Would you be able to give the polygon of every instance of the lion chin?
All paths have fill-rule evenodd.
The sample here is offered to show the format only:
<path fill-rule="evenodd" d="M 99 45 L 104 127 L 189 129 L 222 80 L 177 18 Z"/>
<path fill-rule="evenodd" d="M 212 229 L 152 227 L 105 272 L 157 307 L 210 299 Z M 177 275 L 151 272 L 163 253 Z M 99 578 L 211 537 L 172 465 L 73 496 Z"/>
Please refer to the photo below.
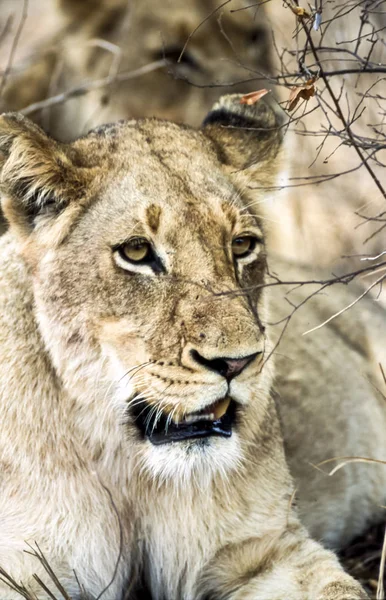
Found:
<path fill-rule="evenodd" d="M 243 455 L 239 435 L 234 431 L 230 437 L 225 438 L 216 434 L 189 438 L 184 440 L 165 442 L 155 445 L 147 439 L 145 452 L 141 461 L 141 466 L 153 480 L 159 483 L 167 483 L 173 487 L 178 487 L 195 484 L 200 488 L 209 486 L 218 478 L 227 481 L 232 472 L 237 470 L 242 463 Z"/>
<path fill-rule="evenodd" d="M 184 485 L 189 481 L 196 481 L 201 486 L 208 486 L 215 477 L 228 478 L 231 471 L 238 468 L 243 457 L 238 430 L 239 413 L 244 407 L 230 396 L 226 396 L 200 410 L 186 414 L 178 418 L 172 417 L 172 413 L 159 410 L 142 398 L 129 412 L 127 425 L 135 428 L 145 448 L 142 458 L 142 466 L 153 479 L 159 482 L 166 480 L 174 486 Z"/>

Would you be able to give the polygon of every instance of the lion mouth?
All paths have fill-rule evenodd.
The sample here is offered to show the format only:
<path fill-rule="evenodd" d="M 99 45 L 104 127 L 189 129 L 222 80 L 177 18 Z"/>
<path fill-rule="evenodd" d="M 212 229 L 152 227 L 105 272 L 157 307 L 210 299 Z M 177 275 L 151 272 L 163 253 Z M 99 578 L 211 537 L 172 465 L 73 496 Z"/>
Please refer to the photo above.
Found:
<path fill-rule="evenodd" d="M 236 402 L 229 397 L 225 397 L 199 411 L 185 415 L 184 418 L 177 421 L 171 419 L 170 415 L 156 411 L 152 405 L 147 405 L 143 409 L 143 403 L 139 404 L 137 408 L 132 411 L 135 423 L 144 438 L 147 438 L 153 445 L 158 445 L 194 439 L 218 436 L 227 438 L 231 436 L 236 414 Z"/>

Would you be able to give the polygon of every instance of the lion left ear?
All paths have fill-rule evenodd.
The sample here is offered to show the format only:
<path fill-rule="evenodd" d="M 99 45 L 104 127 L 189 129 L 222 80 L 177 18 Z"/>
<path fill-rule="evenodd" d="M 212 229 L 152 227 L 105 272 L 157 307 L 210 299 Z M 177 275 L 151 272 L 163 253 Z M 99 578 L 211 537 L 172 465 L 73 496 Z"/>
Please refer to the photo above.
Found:
<path fill-rule="evenodd" d="M 203 122 L 203 131 L 215 144 L 220 161 L 225 165 L 229 165 L 237 170 L 243 170 L 248 169 L 248 173 L 253 174 L 255 170 L 261 172 L 263 165 L 267 166 L 277 156 L 283 137 L 283 126 L 285 122 L 285 113 L 272 101 L 262 98 L 256 103 L 251 105 L 241 103 L 242 95 L 233 94 L 221 97 Z"/>
<path fill-rule="evenodd" d="M 54 216 L 60 213 L 72 202 L 82 197 L 86 183 L 83 169 L 78 167 L 76 152 L 71 145 L 62 144 L 50 138 L 36 125 L 19 113 L 6 113 L 0 117 L 0 187 L 2 194 L 2 207 L 5 215 L 10 224 L 26 235 L 32 230 L 39 216 Z"/>

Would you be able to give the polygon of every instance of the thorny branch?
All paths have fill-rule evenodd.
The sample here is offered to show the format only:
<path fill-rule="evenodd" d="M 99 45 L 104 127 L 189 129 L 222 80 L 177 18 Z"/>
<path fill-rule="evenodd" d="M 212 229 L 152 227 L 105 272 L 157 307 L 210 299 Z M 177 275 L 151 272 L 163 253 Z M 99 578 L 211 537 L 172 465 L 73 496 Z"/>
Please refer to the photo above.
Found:
<path fill-rule="evenodd" d="M 302 27 L 317 67 L 319 76 L 323 81 L 335 108 L 336 113 L 343 125 L 345 131 L 353 147 L 357 153 L 364 167 L 366 168 L 383 197 L 386 201 L 386 192 L 378 178 L 368 162 L 355 138 L 351 128 L 350 122 L 346 120 L 339 101 L 331 87 L 328 76 L 325 73 L 321 61 L 320 62 L 318 51 L 313 39 L 311 32 L 312 26 L 308 26 L 304 15 L 299 15 L 298 19 Z M 304 66 L 300 62 L 299 65 L 300 69 L 304 70 Z M 285 0 L 286 5 L 290 7 L 291 4 Z M 357 36 L 358 43 L 361 36 Z M 377 30 L 373 35 L 378 32 Z"/>
<path fill-rule="evenodd" d="M 340 140 L 340 144 L 353 148 L 359 158 L 360 164 L 340 172 L 306 178 L 298 182 L 290 181 L 289 186 L 303 186 L 312 183 L 320 185 L 324 182 L 356 171 L 362 167 L 366 169 L 382 198 L 386 201 L 386 192 L 378 167 L 385 167 L 380 154 L 386 149 L 386 110 L 385 79 L 382 74 L 386 67 L 378 58 L 384 54 L 384 19 L 377 28 L 371 18 L 386 14 L 386 2 L 382 0 L 372 0 L 343 2 L 336 0 L 330 2 L 329 19 L 324 18 L 322 2 L 317 2 L 314 7 L 302 0 L 284 0 L 285 10 L 292 11 L 295 24 L 293 38 L 295 48 L 284 48 L 280 56 L 279 82 L 304 87 L 311 80 L 315 80 L 315 94 L 318 104 L 324 115 L 325 124 L 320 131 L 311 131 L 305 127 L 303 131 L 297 131 L 297 135 L 312 136 L 321 136 L 323 140 L 319 148 L 319 152 L 328 137 Z M 340 19 L 344 19 L 360 9 L 356 35 L 340 40 L 335 37 L 335 44 L 325 42 L 327 30 Z M 354 73 L 361 77 L 372 74 L 371 82 L 365 91 L 357 91 L 358 101 L 355 106 L 345 90 L 345 81 L 341 78 Z M 377 260 L 383 255 L 385 246 L 379 238 L 381 252 L 375 257 L 372 270 L 362 276 L 376 275 L 376 279 L 367 287 L 360 297 L 377 288 L 379 295 L 386 277 L 386 267 Z M 362 242 L 367 243 L 386 229 L 386 209 L 374 215 L 355 213 L 363 221 L 359 225 L 374 223 L 379 227 Z M 365 101 L 375 103 L 378 108 L 379 122 L 375 124 L 366 123 Z M 336 86 L 331 84 L 332 78 L 339 76 L 340 90 L 336 91 Z M 291 59 L 287 69 L 287 59 L 296 58 L 298 71 L 294 71 Z M 331 69 L 332 61 L 338 61 L 339 69 Z M 365 123 L 370 135 L 363 135 Z M 342 282 L 338 276 L 336 282 Z"/>

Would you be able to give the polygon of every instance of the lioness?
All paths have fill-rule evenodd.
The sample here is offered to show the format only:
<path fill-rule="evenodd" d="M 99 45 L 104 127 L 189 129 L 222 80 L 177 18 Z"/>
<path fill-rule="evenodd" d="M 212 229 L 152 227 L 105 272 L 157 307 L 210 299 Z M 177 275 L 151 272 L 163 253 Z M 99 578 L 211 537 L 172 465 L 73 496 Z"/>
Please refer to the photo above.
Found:
<path fill-rule="evenodd" d="M 17 114 L 4 115 L 0 122 L 2 206 L 11 228 L 1 241 L 0 379 L 2 424 L 0 436 L 1 492 L 0 566 L 43 599 L 49 597 L 33 576 L 34 571 L 50 587 L 46 573 L 24 549 L 36 542 L 73 598 L 79 597 L 79 583 L 91 598 L 103 593 L 105 599 L 134 598 L 144 584 L 154 599 L 353 600 L 366 597 L 359 584 L 343 572 L 333 554 L 311 539 L 296 515 L 294 485 L 286 463 L 273 392 L 275 328 L 270 323 L 280 318 L 285 303 L 275 287 L 267 294 L 268 274 L 261 203 L 249 194 L 248 182 L 268 184 L 274 180 L 280 139 L 279 116 L 263 101 L 252 107 L 241 105 L 239 96 L 228 96 L 212 109 L 201 131 L 152 118 L 103 126 L 69 145 L 56 142 L 28 120 Z M 375 466 L 348 466 L 340 480 L 329 489 L 324 476 L 310 478 L 301 461 L 328 459 L 335 450 L 384 457 L 385 408 L 360 370 L 369 370 L 365 335 L 356 323 L 338 335 L 338 326 L 322 328 L 323 347 L 299 344 L 297 328 L 277 354 L 286 360 L 281 399 L 288 456 L 296 461 L 300 508 L 318 535 L 336 542 L 375 515 L 370 503 L 380 503 L 385 489 L 385 471 Z M 304 389 L 292 397 L 290 375 L 302 364 L 304 351 L 315 368 L 299 375 Z M 337 381 L 345 367 L 351 371 L 341 398 Z M 340 364 L 329 365 L 318 355 L 328 350 Z M 2 583 L 0 598 L 19 598 Z M 291 449 L 299 425 L 303 437 Z M 288 419 L 287 402 L 298 404 Z M 336 514 L 327 514 L 330 503 Z"/>

